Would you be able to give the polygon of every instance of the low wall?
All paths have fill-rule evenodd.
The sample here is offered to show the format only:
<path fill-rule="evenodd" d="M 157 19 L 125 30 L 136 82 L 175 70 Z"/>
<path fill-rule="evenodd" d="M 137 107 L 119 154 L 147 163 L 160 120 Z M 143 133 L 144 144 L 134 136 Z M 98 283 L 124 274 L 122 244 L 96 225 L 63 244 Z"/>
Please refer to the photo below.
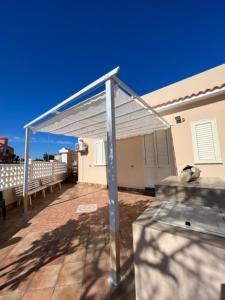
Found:
<path fill-rule="evenodd" d="M 0 164 L 0 190 L 3 191 L 3 195 L 7 206 L 12 204 L 17 201 L 15 191 L 15 187 L 23 184 L 24 168 L 24 164 Z M 60 162 L 32 162 L 29 166 L 29 182 L 33 179 L 37 179 L 49 176 L 53 176 L 60 179 L 65 179 L 67 172 L 67 164 Z"/>
<path fill-rule="evenodd" d="M 137 218 L 133 224 L 133 239 L 134 259 L 136 300 L 159 300 L 163 299 L 184 300 L 200 300 L 225 299 L 224 277 L 225 271 L 224 263 L 225 251 L 225 242 L 224 238 L 210 234 L 202 233 L 172 225 L 170 225 L 151 219 L 159 208 L 162 202 L 155 201 Z M 210 214 L 208 229 L 213 227 L 213 220 Z M 200 220 L 201 224 L 201 215 L 196 221 Z"/>

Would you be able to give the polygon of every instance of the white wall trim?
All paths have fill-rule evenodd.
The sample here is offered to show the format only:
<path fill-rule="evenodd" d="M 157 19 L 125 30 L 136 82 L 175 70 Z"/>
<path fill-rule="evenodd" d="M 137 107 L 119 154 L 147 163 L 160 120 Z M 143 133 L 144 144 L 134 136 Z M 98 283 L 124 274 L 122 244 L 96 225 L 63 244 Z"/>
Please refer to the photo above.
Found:
<path fill-rule="evenodd" d="M 223 88 L 218 88 L 212 91 L 209 91 L 203 94 L 202 94 L 188 98 L 184 100 L 180 100 L 176 102 L 170 104 L 166 104 L 159 107 L 156 107 L 155 110 L 160 113 L 168 110 L 183 106 L 189 104 L 194 103 L 217 96 L 221 95 L 225 93 L 225 87 L 221 87 Z"/>

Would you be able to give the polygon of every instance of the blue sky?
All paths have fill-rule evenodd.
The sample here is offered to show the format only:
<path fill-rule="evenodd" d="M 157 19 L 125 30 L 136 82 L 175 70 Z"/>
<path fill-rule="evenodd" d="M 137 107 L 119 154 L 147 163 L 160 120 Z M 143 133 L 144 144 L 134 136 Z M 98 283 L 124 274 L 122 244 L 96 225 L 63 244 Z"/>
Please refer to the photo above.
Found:
<path fill-rule="evenodd" d="M 141 1 L 88 1 L 56 1 L 15 1 L 0 1 L 0 114 L 1 118 L 0 129 L 0 135 L 9 136 L 11 145 L 15 147 L 16 153 L 23 156 L 24 148 L 24 132 L 23 125 L 116 66 L 121 65 L 120 77 L 140 94 L 146 93 L 171 83 L 225 62 L 225 1 Z M 44 152 L 56 153 L 63 146 L 73 148 L 75 139 L 38 133 L 32 136 L 31 151 L 31 157 L 41 157 Z"/>

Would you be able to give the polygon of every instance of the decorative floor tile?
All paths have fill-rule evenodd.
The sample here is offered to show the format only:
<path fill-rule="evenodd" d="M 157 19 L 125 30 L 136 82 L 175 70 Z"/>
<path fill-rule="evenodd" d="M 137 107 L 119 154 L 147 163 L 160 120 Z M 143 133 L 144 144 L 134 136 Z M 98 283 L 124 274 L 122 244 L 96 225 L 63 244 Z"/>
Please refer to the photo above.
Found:
<path fill-rule="evenodd" d="M 78 213 L 89 213 L 97 211 L 97 204 L 82 204 L 80 205 L 79 205 L 76 211 Z"/>

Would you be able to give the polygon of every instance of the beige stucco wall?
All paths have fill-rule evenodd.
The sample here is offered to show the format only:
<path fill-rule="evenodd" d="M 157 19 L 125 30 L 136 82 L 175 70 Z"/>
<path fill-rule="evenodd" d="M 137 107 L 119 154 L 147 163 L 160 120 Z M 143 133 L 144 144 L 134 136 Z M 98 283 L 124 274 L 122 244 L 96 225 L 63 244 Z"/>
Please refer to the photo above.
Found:
<path fill-rule="evenodd" d="M 144 160 L 143 141 L 143 137 L 136 137 L 117 141 L 117 162 L 118 184 L 119 186 L 142 189 L 144 188 Z M 100 184 L 107 185 L 107 170 L 105 166 L 95 166 L 94 159 L 94 140 L 90 139 L 83 139 L 88 145 L 88 155 L 83 155 L 79 154 L 78 170 L 79 176 L 79 182 L 84 182 Z"/>
<path fill-rule="evenodd" d="M 79 152 L 78 159 L 78 178 L 79 182 L 92 183 L 98 184 L 107 185 L 107 176 L 106 167 L 104 166 L 97 166 L 95 165 L 94 154 L 94 141 L 91 139 L 83 139 L 86 144 L 87 142 L 88 146 L 88 153 L 86 154 L 80 154 Z"/>
<path fill-rule="evenodd" d="M 202 171 L 201 176 L 210 177 L 222 177 L 225 181 L 225 167 L 224 163 L 225 159 L 225 94 L 202 102 L 201 105 L 197 104 L 193 105 L 188 105 L 164 114 L 163 118 L 164 117 L 171 125 L 172 136 L 178 174 L 185 165 L 194 163 L 194 155 L 192 143 L 191 128 L 191 122 L 196 121 L 215 118 L 217 122 L 217 127 L 219 139 L 222 162 L 221 164 L 205 164 L 197 165 Z M 179 115 L 186 120 L 184 123 L 176 124 L 174 117 Z"/>

